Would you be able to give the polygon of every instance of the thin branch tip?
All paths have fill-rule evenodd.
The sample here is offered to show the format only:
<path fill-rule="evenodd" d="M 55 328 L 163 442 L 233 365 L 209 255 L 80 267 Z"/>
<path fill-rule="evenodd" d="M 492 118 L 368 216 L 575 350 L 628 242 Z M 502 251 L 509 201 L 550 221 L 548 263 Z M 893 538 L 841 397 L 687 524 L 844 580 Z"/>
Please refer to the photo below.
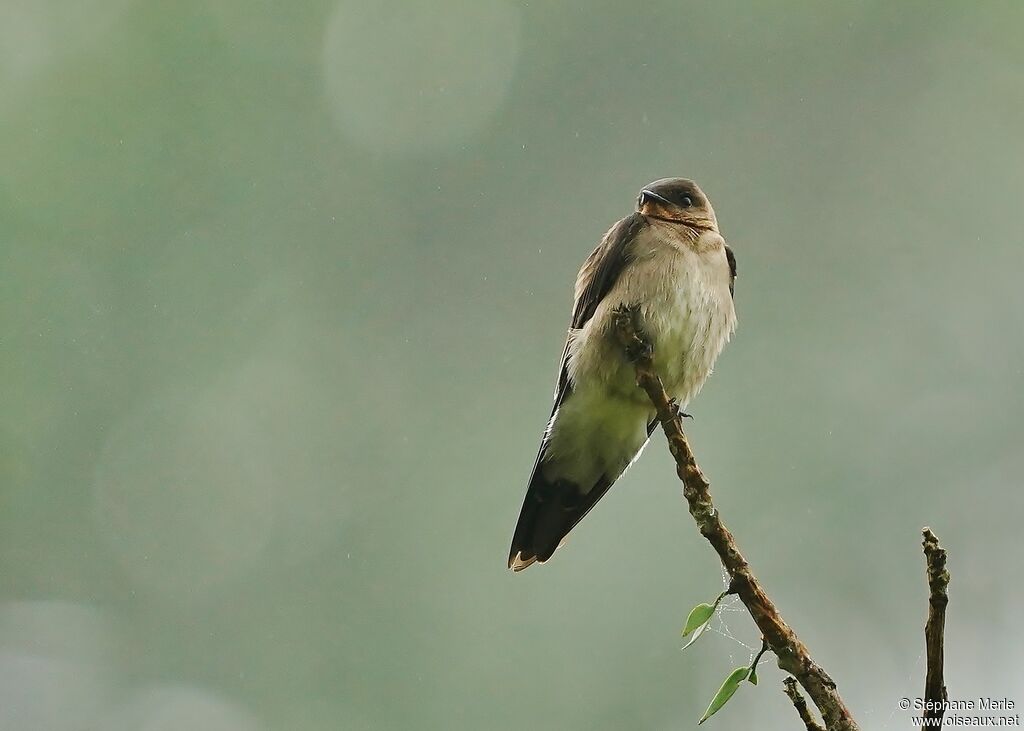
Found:
<path fill-rule="evenodd" d="M 805 727 L 806 731 L 826 731 L 814 718 L 805 700 L 798 690 L 796 679 L 791 676 L 787 676 L 783 681 L 784 689 L 785 694 L 789 697 Z"/>
<path fill-rule="evenodd" d="M 922 543 L 927 565 L 929 585 L 933 595 L 937 593 L 945 595 L 950 579 L 949 573 L 946 568 L 947 552 L 940 544 L 938 538 L 930 528 L 926 527 L 922 530 Z"/>
<path fill-rule="evenodd" d="M 947 566 L 947 552 L 940 544 L 938 538 L 930 528 L 926 527 L 922 530 L 922 544 L 926 562 L 926 573 L 929 590 L 928 614 L 925 626 L 925 634 L 927 661 L 924 697 L 926 703 L 922 729 L 941 727 L 948 694 L 944 681 L 944 630 L 950 575 Z"/>

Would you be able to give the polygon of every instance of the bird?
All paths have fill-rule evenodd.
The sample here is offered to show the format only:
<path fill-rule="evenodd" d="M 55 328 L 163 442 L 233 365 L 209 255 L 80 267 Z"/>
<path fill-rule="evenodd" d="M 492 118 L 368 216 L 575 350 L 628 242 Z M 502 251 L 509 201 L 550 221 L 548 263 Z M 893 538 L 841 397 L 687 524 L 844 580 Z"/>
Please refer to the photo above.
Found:
<path fill-rule="evenodd" d="M 576 278 L 571 320 L 559 368 L 553 408 L 541 441 L 510 547 L 508 568 L 515 572 L 548 560 L 569 534 L 641 453 L 657 423 L 655 408 L 636 382 L 635 372 L 613 330 L 614 315 L 621 307 L 633 308 L 652 347 L 654 368 L 680 411 L 697 394 L 736 327 L 734 300 L 736 257 L 721 235 L 712 203 L 694 181 L 684 178 L 662 178 L 641 188 L 634 212 L 615 223 L 584 262 Z"/>

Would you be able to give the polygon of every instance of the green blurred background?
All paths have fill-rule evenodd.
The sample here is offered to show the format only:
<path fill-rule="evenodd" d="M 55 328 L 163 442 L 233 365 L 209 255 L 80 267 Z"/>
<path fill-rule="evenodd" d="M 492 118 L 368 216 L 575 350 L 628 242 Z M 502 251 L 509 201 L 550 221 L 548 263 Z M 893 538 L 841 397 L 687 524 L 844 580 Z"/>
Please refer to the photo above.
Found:
<path fill-rule="evenodd" d="M 664 444 L 659 438 L 549 564 L 512 577 L 505 569 L 506 551 L 549 405 L 577 266 L 647 181 L 667 175 L 694 177 L 708 192 L 739 260 L 738 327 L 687 426 L 722 513 L 782 610 L 834 678 L 865 729 L 909 728 L 897 699 L 921 693 L 926 595 L 918 529 L 930 523 L 952 554 L 946 674 L 951 698 L 1023 695 L 1021 474 L 1024 470 L 1024 307 L 1021 209 L 1024 179 L 1024 6 L 1018 3 L 553 3 L 477 2 L 2 0 L 0 29 L 0 730 L 691 729 L 724 676 L 759 642 L 745 614 L 727 610 L 720 631 L 681 655 L 679 631 L 688 608 L 722 590 L 717 561 L 687 516 Z M 712 723 L 719 728 L 796 728 L 773 662 L 764 663 L 761 687 L 744 689 Z"/>

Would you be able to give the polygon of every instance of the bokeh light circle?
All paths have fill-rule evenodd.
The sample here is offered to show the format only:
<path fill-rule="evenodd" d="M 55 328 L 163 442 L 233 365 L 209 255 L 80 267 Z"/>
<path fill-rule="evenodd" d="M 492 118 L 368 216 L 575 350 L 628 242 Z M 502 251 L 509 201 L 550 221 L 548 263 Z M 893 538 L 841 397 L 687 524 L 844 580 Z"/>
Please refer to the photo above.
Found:
<path fill-rule="evenodd" d="M 64 731 L 95 727 L 91 723 L 114 692 L 114 676 L 110 664 L 112 654 L 112 635 L 109 620 L 94 607 L 55 600 L 0 603 L 0 730 L 45 729 Z"/>
<path fill-rule="evenodd" d="M 283 355 L 257 354 L 212 378 L 204 387 L 165 392 L 127 414 L 109 436 L 95 468 L 94 511 L 97 528 L 129 576 L 150 593 L 185 602 L 257 566 L 294 565 L 321 551 L 342 532 L 350 498 L 345 481 L 347 453 L 339 449 L 340 436 L 357 415 L 342 413 L 343 406 L 325 396 L 330 381 L 318 367 Z M 271 338 L 274 351 L 289 351 L 291 340 Z"/>

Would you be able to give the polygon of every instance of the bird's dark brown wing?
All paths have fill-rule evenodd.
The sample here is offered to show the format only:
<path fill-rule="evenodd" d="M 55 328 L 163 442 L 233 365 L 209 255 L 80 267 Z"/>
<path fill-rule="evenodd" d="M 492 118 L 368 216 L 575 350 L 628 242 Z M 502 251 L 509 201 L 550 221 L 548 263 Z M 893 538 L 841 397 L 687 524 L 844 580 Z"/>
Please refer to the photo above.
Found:
<path fill-rule="evenodd" d="M 629 260 L 629 244 L 648 224 L 645 218 L 637 212 L 617 222 L 606 234 L 601 242 L 587 258 L 580 270 L 575 286 L 573 311 L 570 323 L 570 330 L 580 329 L 592 318 L 597 307 L 613 286 Z M 559 375 L 555 395 L 555 410 L 562 403 L 568 388 L 568 357 L 569 343 L 567 339 L 559 368 Z"/>
<path fill-rule="evenodd" d="M 735 282 L 737 274 L 737 263 L 735 255 L 732 249 L 726 243 L 725 247 L 725 251 L 730 271 L 730 278 L 729 287 L 731 296 L 734 298 L 734 294 Z"/>

